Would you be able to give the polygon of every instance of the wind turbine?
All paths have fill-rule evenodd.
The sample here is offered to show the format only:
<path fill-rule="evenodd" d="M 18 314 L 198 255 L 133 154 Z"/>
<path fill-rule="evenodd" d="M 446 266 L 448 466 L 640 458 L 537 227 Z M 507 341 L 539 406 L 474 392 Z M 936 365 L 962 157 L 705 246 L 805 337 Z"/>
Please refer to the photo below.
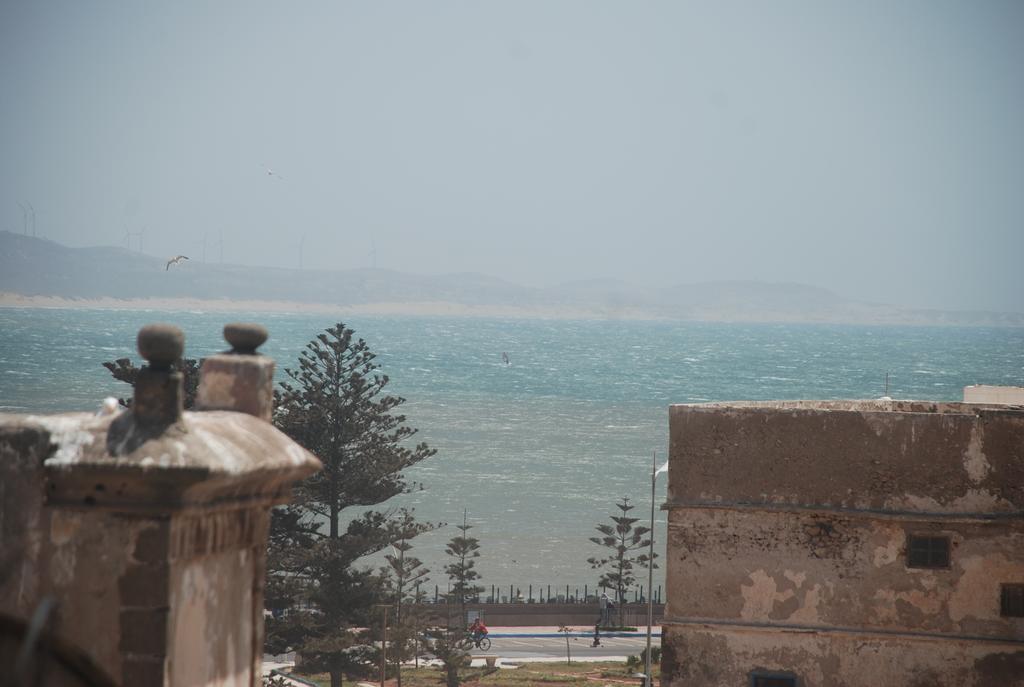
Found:
<path fill-rule="evenodd" d="M 34 237 L 36 237 L 36 216 L 34 208 L 30 202 L 26 201 L 29 207 L 31 213 L 32 235 Z"/>
<path fill-rule="evenodd" d="M 28 216 L 27 211 L 24 205 L 19 201 L 17 203 L 22 211 L 23 217 L 23 234 L 27 236 L 28 234 L 27 228 L 28 220 Z"/>

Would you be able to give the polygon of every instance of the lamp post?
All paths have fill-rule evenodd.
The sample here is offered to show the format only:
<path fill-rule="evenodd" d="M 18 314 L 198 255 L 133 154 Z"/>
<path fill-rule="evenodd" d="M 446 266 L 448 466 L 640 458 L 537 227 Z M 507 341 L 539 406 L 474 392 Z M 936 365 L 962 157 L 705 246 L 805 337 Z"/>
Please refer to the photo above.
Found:
<path fill-rule="evenodd" d="M 387 627 L 388 609 L 391 604 L 376 604 L 383 612 L 383 632 L 381 646 L 380 684 L 381 687 L 384 687 L 386 675 L 386 658 L 387 636 Z"/>
<path fill-rule="evenodd" d="M 668 461 L 660 468 L 656 468 L 656 450 L 652 455 L 651 498 L 650 525 L 650 542 L 648 566 L 648 615 L 646 645 L 645 676 L 645 687 L 652 687 L 651 662 L 651 646 L 653 615 L 653 577 L 654 543 L 655 489 L 656 479 L 658 475 L 668 470 Z"/>

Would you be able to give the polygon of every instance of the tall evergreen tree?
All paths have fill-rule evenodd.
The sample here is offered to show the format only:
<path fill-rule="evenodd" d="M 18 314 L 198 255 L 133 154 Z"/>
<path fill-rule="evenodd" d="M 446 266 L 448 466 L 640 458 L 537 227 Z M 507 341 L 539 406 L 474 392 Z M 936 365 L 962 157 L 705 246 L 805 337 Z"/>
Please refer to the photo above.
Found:
<path fill-rule="evenodd" d="M 411 489 L 402 472 L 436 452 L 423 443 L 408 445 L 416 430 L 405 425 L 406 417 L 394 411 L 405 399 L 383 393 L 390 379 L 381 373 L 367 344 L 341 322 L 312 339 L 300 355 L 297 369 L 285 369 L 287 379 L 275 394 L 275 425 L 320 458 L 325 468 L 295 488 L 292 504 L 274 511 L 271 531 L 266 600 L 274 615 L 267 623 L 267 643 L 269 651 L 299 650 L 310 668 L 330 672 L 332 687 L 340 687 L 344 671 L 368 667 L 376 652 L 369 644 L 372 638 L 363 628 L 375 626 L 373 604 L 385 596 L 380 576 L 357 561 L 386 547 L 402 519 L 390 511 L 366 510 L 353 517 L 348 509 L 373 507 Z M 431 527 L 423 524 L 407 527 L 407 539 Z"/>
<path fill-rule="evenodd" d="M 398 687 L 402 684 L 401 666 L 402 662 L 419 655 L 419 638 L 426 626 L 424 609 L 416 604 L 422 604 L 425 594 L 420 589 L 420 585 L 428 581 L 429 571 L 418 558 L 407 553 L 413 548 L 409 540 L 423 531 L 423 524 L 416 521 L 411 511 L 402 509 L 391 530 L 390 543 L 391 552 L 385 556 L 386 564 L 381 571 L 385 586 L 387 601 L 394 607 L 394 619 L 388 631 L 388 655 L 395 663 L 395 672 Z"/>
<path fill-rule="evenodd" d="M 591 557 L 587 561 L 593 569 L 604 569 L 598 582 L 601 587 L 610 587 L 615 590 L 616 602 L 620 609 L 624 602 L 626 589 L 636 583 L 634 568 L 638 566 L 646 567 L 648 563 L 657 566 L 647 553 L 652 541 L 644 536 L 650 533 L 650 528 L 645 526 L 634 526 L 640 519 L 627 516 L 628 512 L 634 508 L 628 497 L 623 497 L 622 501 L 616 505 L 621 515 L 611 515 L 614 525 L 599 524 L 595 527 L 602 536 L 589 538 L 592 542 L 608 549 L 603 557 Z"/>
<path fill-rule="evenodd" d="M 462 680 L 460 671 L 469 664 L 470 652 L 463 640 L 462 633 L 455 633 L 451 629 L 431 628 L 426 631 L 426 640 L 430 654 L 438 659 L 443 681 L 446 687 L 459 687 Z"/>
<path fill-rule="evenodd" d="M 473 528 L 467 522 L 467 514 L 465 510 L 463 524 L 457 526 L 461 534 L 454 536 L 447 545 L 446 553 L 452 558 L 452 562 L 445 567 L 445 571 L 451 583 L 451 588 L 449 594 L 449 600 L 454 600 L 459 604 L 460 614 L 459 628 L 464 627 L 467 621 L 465 607 L 467 600 L 478 595 L 483 591 L 483 587 L 475 583 L 480 579 L 480 574 L 475 569 L 475 559 L 479 557 L 479 540 L 468 535 L 468 530 Z"/>

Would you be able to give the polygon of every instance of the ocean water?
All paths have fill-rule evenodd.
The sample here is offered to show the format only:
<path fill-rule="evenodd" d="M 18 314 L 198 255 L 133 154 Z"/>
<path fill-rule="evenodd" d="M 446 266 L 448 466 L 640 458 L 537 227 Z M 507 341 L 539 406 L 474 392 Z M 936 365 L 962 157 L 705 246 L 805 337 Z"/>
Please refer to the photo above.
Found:
<path fill-rule="evenodd" d="M 887 371 L 891 397 L 930 400 L 960 400 L 965 385 L 978 383 L 1024 385 L 1024 329 L 977 328 L 467 319 L 361 316 L 344 321 L 370 344 L 391 381 L 389 390 L 408 399 L 403 409 L 411 425 L 439 453 L 407 473 L 422 488 L 387 504 L 414 507 L 421 519 L 457 524 L 466 510 L 482 547 L 478 565 L 484 585 L 528 590 L 594 587 L 597 577 L 585 560 L 603 551 L 588 541 L 597 523 L 607 521 L 618 499 L 627 495 L 638 507 L 632 513 L 645 521 L 650 515 L 650 469 L 653 452 L 662 463 L 668 443 L 667 408 L 673 403 L 737 400 L 874 398 L 882 395 Z M 126 356 L 138 361 L 134 345 L 137 328 L 154 321 L 172 321 L 185 331 L 187 356 L 199 358 L 226 348 L 219 333 L 225 321 L 261 321 L 272 333 L 262 351 L 278 360 L 279 371 L 294 364 L 305 343 L 338 320 L 325 315 L 24 309 L 0 309 L 0 412 L 50 412 L 96 409 L 104 395 L 126 395 L 128 387 L 112 379 L 100 362 Z M 432 569 L 431 582 L 445 589 L 443 544 L 457 532 L 451 524 L 416 540 L 413 551 Z M 657 512 L 656 540 L 664 546 L 664 513 Z M 658 483 L 657 502 L 664 500 L 664 483 Z"/>

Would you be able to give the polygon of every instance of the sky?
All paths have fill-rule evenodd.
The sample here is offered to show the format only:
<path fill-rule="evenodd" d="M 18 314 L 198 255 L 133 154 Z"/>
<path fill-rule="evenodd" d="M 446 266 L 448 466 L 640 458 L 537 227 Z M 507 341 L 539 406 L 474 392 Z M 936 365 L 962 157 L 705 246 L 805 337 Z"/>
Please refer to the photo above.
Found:
<path fill-rule="evenodd" d="M 161 257 L 182 253 L 201 261 L 320 269 L 383 268 L 423 274 L 478 272 L 532 287 L 605 278 L 658 288 L 709 280 L 796 282 L 825 287 L 849 298 L 914 307 L 1024 311 L 1024 3 L 1015 0 L 708 1 L 306 2 L 0 1 L 0 229 L 22 233 L 27 203 L 34 207 L 36 234 L 72 246 L 119 245 Z"/>

